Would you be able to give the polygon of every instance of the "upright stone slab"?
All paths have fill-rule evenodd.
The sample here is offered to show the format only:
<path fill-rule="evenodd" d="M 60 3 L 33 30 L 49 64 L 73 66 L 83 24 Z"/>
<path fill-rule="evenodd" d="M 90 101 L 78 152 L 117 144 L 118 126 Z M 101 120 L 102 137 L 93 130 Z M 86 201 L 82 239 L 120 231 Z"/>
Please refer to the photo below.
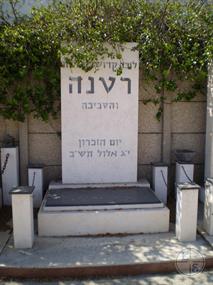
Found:
<path fill-rule="evenodd" d="M 62 177 L 63 183 L 104 183 L 137 182 L 137 148 L 138 126 L 138 96 L 139 74 L 139 63 L 138 52 L 132 50 L 134 43 L 127 43 L 122 54 L 122 61 L 115 59 L 108 58 L 102 59 L 97 62 L 97 69 L 86 73 L 80 69 L 76 68 L 71 69 L 67 67 L 61 68 L 61 88 L 62 122 Z M 123 71 L 121 75 L 116 75 L 116 71 L 121 64 Z"/>
<path fill-rule="evenodd" d="M 210 64 L 209 62 L 208 71 L 208 79 L 207 98 L 207 103 L 206 122 L 206 137 L 205 156 L 205 178 L 213 177 L 213 60 Z"/>

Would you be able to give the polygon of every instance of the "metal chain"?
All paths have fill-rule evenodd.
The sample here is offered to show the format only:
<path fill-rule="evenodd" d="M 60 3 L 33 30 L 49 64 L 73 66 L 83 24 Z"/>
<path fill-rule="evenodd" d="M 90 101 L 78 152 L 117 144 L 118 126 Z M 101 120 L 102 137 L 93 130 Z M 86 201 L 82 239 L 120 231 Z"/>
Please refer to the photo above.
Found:
<path fill-rule="evenodd" d="M 189 176 L 188 175 L 183 165 L 181 166 L 187 179 L 189 180 L 189 182 L 193 183 L 193 182 Z"/>
<path fill-rule="evenodd" d="M 163 171 L 162 169 L 161 172 L 161 173 L 165 186 L 168 187 L 168 185 L 165 178 Z"/>
<path fill-rule="evenodd" d="M 2 170 L 1 171 L 1 175 L 3 175 L 6 169 L 8 162 L 10 154 L 8 153 L 7 152 L 6 156 L 3 166 Z"/>
<path fill-rule="evenodd" d="M 33 172 L 32 187 L 33 185 L 34 187 L 35 180 L 36 172 Z"/>

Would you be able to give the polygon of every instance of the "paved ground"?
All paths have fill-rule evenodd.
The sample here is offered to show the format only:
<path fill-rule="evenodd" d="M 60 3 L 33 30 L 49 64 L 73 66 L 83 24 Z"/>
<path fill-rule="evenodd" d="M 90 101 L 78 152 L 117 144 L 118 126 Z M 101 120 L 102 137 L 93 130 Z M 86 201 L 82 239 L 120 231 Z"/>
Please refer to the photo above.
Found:
<path fill-rule="evenodd" d="M 122 264 L 129 264 L 175 260 L 179 254 L 186 250 L 191 250 L 194 258 L 202 256 L 209 256 L 213 257 L 213 250 L 207 242 L 202 237 L 198 235 L 196 241 L 192 242 L 181 242 L 177 240 L 173 229 L 169 233 L 155 234 L 130 235 L 126 236 L 90 237 L 76 237 L 60 238 L 36 237 L 35 243 L 32 249 L 14 249 L 12 237 L 0 255 L 0 267 L 10 266 L 11 267 L 52 267 L 87 266 Z"/>
<path fill-rule="evenodd" d="M 4 281 L 0 282 L 1 285 L 34 285 L 38 284 L 49 285 L 182 285 L 180 284 L 187 285 L 200 285 L 213 284 L 213 271 L 208 271 L 210 272 L 205 272 L 193 275 L 170 274 L 166 275 L 146 275 L 134 277 L 130 277 L 111 279 L 104 279 L 79 281 L 75 280 L 45 282 L 43 281 L 28 281 L 30 280 L 24 281 Z"/>

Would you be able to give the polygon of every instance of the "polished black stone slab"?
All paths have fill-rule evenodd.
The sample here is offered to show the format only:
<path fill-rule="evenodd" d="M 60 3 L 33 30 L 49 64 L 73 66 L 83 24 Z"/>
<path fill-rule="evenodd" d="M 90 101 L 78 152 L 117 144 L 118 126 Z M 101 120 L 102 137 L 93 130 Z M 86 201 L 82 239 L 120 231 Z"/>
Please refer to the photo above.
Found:
<path fill-rule="evenodd" d="M 115 187 L 111 188 L 89 188 L 67 189 L 53 189 L 49 190 L 49 193 L 44 207 L 82 206 L 90 206 L 115 205 L 119 205 L 150 204 L 160 204 L 162 203 L 151 190 L 147 187 Z"/>

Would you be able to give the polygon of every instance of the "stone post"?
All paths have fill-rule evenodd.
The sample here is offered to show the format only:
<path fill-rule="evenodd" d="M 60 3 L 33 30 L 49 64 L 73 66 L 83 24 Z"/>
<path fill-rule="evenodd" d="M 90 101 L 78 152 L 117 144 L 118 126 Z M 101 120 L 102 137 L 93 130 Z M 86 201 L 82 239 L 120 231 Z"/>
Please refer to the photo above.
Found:
<path fill-rule="evenodd" d="M 33 193 L 34 187 L 25 186 L 21 186 L 11 190 L 10 193 L 12 197 L 12 208 L 13 226 L 13 230 L 14 242 L 15 248 L 30 248 L 33 246 L 34 236 L 34 231 L 33 208 Z"/>
<path fill-rule="evenodd" d="M 213 61 L 210 65 L 209 63 L 208 72 L 208 77 L 207 96 L 207 103 L 206 122 L 206 138 L 205 157 L 205 178 L 212 177 L 213 177 Z"/>
<path fill-rule="evenodd" d="M 204 228 L 209 235 L 213 235 L 213 179 L 208 178 L 206 181 L 205 186 L 205 196 L 204 213 Z"/>
<path fill-rule="evenodd" d="M 176 213 L 176 236 L 178 240 L 183 241 L 192 241 L 196 240 L 197 222 L 198 200 L 198 194 L 200 186 L 193 183 L 186 183 L 182 184 L 178 184 L 177 187 Z"/>

